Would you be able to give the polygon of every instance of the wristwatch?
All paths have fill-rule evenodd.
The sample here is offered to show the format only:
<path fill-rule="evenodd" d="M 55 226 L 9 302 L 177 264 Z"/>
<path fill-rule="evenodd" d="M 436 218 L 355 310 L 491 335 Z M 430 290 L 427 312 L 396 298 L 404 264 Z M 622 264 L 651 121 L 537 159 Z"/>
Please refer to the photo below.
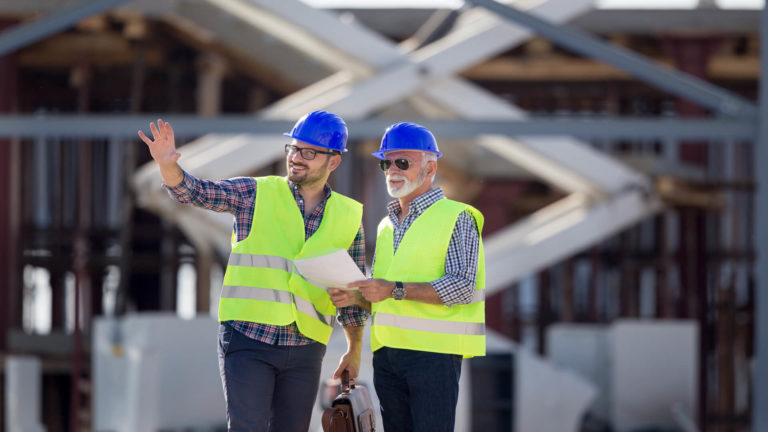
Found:
<path fill-rule="evenodd" d="M 395 286 L 392 291 L 392 296 L 394 300 L 401 300 L 405 298 L 406 292 L 405 288 L 403 284 L 404 283 L 397 281 L 399 282 L 395 282 Z"/>

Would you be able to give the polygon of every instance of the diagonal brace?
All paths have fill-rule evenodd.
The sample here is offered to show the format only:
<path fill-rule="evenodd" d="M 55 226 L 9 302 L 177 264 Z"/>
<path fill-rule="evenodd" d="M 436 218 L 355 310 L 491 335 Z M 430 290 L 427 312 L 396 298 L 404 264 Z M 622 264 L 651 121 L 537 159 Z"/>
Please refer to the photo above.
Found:
<path fill-rule="evenodd" d="M 105 11 L 131 0 L 91 0 L 57 10 L 42 18 L 25 24 L 20 24 L 10 29 L 0 33 L 0 56 L 10 53 L 36 42 L 50 35 L 54 34 L 75 24 L 81 20 Z"/>
<path fill-rule="evenodd" d="M 680 97 L 691 101 L 720 114 L 737 117 L 756 117 L 757 111 L 755 104 L 744 98 L 705 81 L 679 71 L 663 68 L 641 55 L 602 40 L 588 33 L 563 25 L 555 25 L 516 8 L 502 4 L 494 0 L 466 0 L 467 2 L 484 8 L 508 20 L 524 26 L 557 44 L 572 51 L 604 62 L 618 68 L 639 79 L 654 85 Z"/>

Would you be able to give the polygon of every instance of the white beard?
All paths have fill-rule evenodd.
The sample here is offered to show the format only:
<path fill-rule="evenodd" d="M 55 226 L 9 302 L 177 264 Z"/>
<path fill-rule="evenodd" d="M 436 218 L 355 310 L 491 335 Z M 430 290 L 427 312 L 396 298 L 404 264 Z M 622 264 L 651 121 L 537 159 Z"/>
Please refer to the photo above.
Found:
<path fill-rule="evenodd" d="M 423 167 L 420 171 L 416 181 L 409 181 L 406 177 L 399 174 L 389 174 L 386 176 L 387 182 L 386 184 L 389 195 L 394 198 L 401 198 L 408 195 L 422 185 L 426 177 L 426 171 Z M 403 185 L 397 188 L 394 187 L 390 184 L 389 180 L 400 180 L 405 181 Z"/>

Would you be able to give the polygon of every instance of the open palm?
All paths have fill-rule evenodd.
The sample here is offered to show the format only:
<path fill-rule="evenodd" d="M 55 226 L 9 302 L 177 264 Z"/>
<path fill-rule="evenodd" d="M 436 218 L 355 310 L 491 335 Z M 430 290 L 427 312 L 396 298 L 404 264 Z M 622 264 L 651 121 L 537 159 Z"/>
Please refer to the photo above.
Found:
<path fill-rule="evenodd" d="M 151 139 L 144 134 L 143 131 L 138 131 L 139 138 L 149 147 L 151 155 L 156 162 L 161 165 L 165 165 L 175 163 L 181 155 L 176 151 L 174 135 L 173 129 L 169 123 L 165 122 L 159 118 L 156 125 L 150 122 L 150 128 L 154 139 Z"/>

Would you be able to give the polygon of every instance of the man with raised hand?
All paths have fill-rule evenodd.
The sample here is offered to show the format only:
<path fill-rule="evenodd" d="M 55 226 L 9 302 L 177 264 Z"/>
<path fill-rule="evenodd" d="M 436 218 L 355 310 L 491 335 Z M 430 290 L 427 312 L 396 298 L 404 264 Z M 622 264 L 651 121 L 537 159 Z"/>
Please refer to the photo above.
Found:
<path fill-rule="evenodd" d="M 168 193 L 176 201 L 219 212 L 234 214 L 233 244 L 223 283 L 219 307 L 219 366 L 226 402 L 229 431 L 307 431 L 319 384 L 321 365 L 336 314 L 346 334 L 349 349 L 341 358 L 335 376 L 347 369 L 353 378 L 359 373 L 362 332 L 367 313 L 356 306 L 336 309 L 325 289 L 314 285 L 301 277 L 294 269 L 292 260 L 332 248 L 345 248 L 363 272 L 366 265 L 361 203 L 332 191 L 327 182 L 329 175 L 341 164 L 341 154 L 346 151 L 347 129 L 341 117 L 325 111 L 315 111 L 302 117 L 286 135 L 293 140 L 285 145 L 287 176 L 239 177 L 215 182 L 196 178 L 180 169 L 171 124 L 160 120 L 150 125 L 153 140 L 139 130 L 139 136 L 147 145 L 153 158 L 157 162 Z"/>

